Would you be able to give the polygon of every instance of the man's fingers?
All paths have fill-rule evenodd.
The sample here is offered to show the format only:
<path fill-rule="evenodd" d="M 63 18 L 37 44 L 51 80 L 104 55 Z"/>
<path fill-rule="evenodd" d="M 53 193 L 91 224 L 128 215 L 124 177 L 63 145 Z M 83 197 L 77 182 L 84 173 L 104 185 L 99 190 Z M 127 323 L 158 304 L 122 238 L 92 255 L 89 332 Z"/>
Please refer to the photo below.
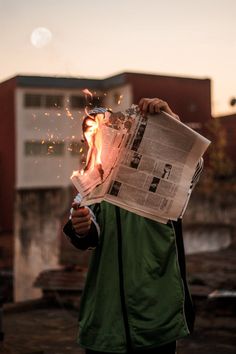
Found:
<path fill-rule="evenodd" d="M 149 113 L 151 113 L 151 114 L 155 113 L 155 106 L 153 102 L 150 102 L 149 105 Z"/>
<path fill-rule="evenodd" d="M 150 101 L 151 100 L 148 99 L 144 100 L 144 101 L 142 105 L 142 110 L 143 112 L 147 112 L 148 111 L 148 107 L 150 103 Z"/>
<path fill-rule="evenodd" d="M 164 101 L 158 98 L 151 98 L 153 99 L 146 98 L 142 98 L 139 103 L 139 108 L 144 114 L 147 113 L 153 114 L 155 113 L 159 113 L 162 111 L 163 111 L 169 114 L 175 118 L 179 120 L 179 118 L 170 108 L 167 102 Z"/>
<path fill-rule="evenodd" d="M 144 111 L 144 113 L 148 111 L 148 107 L 150 102 L 151 102 L 151 99 L 146 98 L 142 98 L 139 103 L 139 108 L 143 113 Z"/>
<path fill-rule="evenodd" d="M 85 218 L 72 218 L 72 223 L 73 229 L 77 232 L 75 233 L 82 234 L 87 233 L 90 229 L 92 221 L 91 218 L 88 220 Z"/>
<path fill-rule="evenodd" d="M 140 100 L 139 105 L 140 110 L 144 113 L 151 113 L 151 114 L 155 113 L 159 113 L 162 106 L 165 106 L 161 103 L 165 101 L 163 101 L 157 98 L 148 99 L 150 98 L 148 98 L 144 98 Z"/>
<path fill-rule="evenodd" d="M 77 233 L 82 235 L 86 233 L 90 230 L 91 224 L 92 223 L 91 216 L 89 209 L 86 207 L 79 207 L 79 204 L 75 203 L 72 203 L 72 207 L 73 207 L 71 215 L 71 220 L 73 228 L 75 231 Z"/>
<path fill-rule="evenodd" d="M 73 224 L 80 223 L 90 222 L 91 219 L 90 214 L 89 216 L 81 217 L 75 217 L 77 216 L 72 217 L 72 222 Z"/>
<path fill-rule="evenodd" d="M 90 212 L 89 212 L 88 208 L 82 207 L 77 207 L 76 210 L 73 206 L 73 203 L 72 206 L 73 209 L 72 212 L 72 217 L 75 217 L 73 216 L 77 217 L 90 216 Z"/>
<path fill-rule="evenodd" d="M 80 235 L 82 235 L 86 233 L 90 230 L 90 226 L 92 225 L 82 224 L 75 224 L 77 225 L 73 225 L 73 227 L 76 233 Z"/>
<path fill-rule="evenodd" d="M 140 99 L 140 100 L 138 104 L 140 110 L 142 111 L 143 101 L 144 103 L 145 98 L 144 98 Z"/>
<path fill-rule="evenodd" d="M 75 210 L 79 209 L 79 204 L 77 202 L 73 202 L 72 204 L 72 208 Z"/>
<path fill-rule="evenodd" d="M 89 229 L 91 225 L 91 219 L 90 221 L 82 222 L 72 223 L 72 224 L 75 230 L 76 228 L 79 229 Z"/>

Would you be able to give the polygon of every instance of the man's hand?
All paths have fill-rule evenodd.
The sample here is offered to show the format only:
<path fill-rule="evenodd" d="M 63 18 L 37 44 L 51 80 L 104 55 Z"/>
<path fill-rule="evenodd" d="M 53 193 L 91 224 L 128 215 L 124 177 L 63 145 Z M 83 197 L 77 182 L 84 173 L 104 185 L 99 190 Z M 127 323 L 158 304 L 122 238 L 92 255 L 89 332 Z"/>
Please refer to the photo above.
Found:
<path fill-rule="evenodd" d="M 71 217 L 72 224 L 74 229 L 77 234 L 82 236 L 86 235 L 89 231 L 91 226 L 92 221 L 89 209 L 85 207 L 79 207 L 77 203 L 72 203 L 72 208 L 73 208 L 72 212 Z"/>
<path fill-rule="evenodd" d="M 144 114 L 147 113 L 153 114 L 162 112 L 163 111 L 169 114 L 176 119 L 179 120 L 179 119 L 178 115 L 173 112 L 170 108 L 168 104 L 164 101 L 158 98 L 142 98 L 138 104 L 140 109 Z"/>

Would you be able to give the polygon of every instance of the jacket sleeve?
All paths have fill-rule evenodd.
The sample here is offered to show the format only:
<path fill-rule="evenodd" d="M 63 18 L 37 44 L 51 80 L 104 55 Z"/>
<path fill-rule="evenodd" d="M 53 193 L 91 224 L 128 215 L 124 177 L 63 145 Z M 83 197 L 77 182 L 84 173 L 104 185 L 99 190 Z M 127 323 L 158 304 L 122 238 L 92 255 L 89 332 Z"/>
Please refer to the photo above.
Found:
<path fill-rule="evenodd" d="M 180 218 L 182 218 L 188 204 L 191 194 L 197 183 L 203 170 L 204 161 L 202 157 L 201 157 L 197 165 L 193 176 L 192 179 L 188 194 L 185 204 L 181 213 Z"/>
<path fill-rule="evenodd" d="M 193 190 L 198 181 L 203 170 L 204 162 L 203 158 L 201 157 L 196 167 L 195 172 L 193 176 L 191 184 L 190 189 Z"/>
<path fill-rule="evenodd" d="M 93 221 L 92 220 L 90 231 L 84 236 L 79 236 L 75 231 L 73 228 L 71 220 L 69 220 L 64 227 L 63 230 L 64 233 L 72 244 L 74 246 L 78 249 L 83 250 L 91 249 L 95 248 L 98 244 L 99 240 L 99 231 L 95 222 Z"/>

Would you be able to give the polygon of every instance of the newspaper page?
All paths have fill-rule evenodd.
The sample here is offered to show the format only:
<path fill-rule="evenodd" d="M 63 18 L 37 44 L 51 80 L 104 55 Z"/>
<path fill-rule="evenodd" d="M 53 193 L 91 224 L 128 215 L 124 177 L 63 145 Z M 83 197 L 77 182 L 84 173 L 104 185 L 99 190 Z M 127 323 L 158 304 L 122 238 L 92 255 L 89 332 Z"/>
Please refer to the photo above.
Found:
<path fill-rule="evenodd" d="M 105 177 L 102 184 L 98 175 L 96 181 L 93 174 L 97 172 L 91 171 L 91 177 L 84 181 L 84 190 L 77 188 L 84 198 L 83 203 L 87 205 L 104 200 L 142 216 L 165 223 L 169 220 L 177 220 L 186 206 L 191 182 L 198 162 L 210 143 L 208 140 L 184 124 L 164 112 L 154 115 L 143 116 L 139 111 L 136 105 L 125 112 L 125 118 L 131 122 L 129 133 L 125 130 L 109 131 L 107 126 L 104 132 L 104 163 Z M 79 185 L 81 179 L 77 176 Z"/>
<path fill-rule="evenodd" d="M 133 133 L 134 128 L 137 121 L 136 114 L 132 116 L 121 112 L 111 113 L 109 120 L 106 124 L 102 124 L 100 128 L 102 137 L 102 149 L 101 154 L 102 168 L 104 172 L 102 179 L 97 166 L 85 172 L 83 168 L 73 172 L 71 179 L 73 183 L 79 192 L 82 198 L 81 205 L 89 205 L 103 200 L 110 187 L 111 179 L 114 169 L 122 155 L 122 152 L 128 141 Z"/>

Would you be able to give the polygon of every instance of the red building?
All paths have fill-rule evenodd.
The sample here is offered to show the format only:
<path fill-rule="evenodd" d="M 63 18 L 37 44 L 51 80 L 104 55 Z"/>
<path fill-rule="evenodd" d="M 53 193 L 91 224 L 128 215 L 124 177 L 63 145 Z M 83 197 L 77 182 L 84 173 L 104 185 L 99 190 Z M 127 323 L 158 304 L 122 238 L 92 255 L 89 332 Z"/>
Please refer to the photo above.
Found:
<path fill-rule="evenodd" d="M 235 166 L 236 158 L 236 114 L 232 114 L 230 115 L 223 116 L 216 118 L 221 120 L 220 121 L 220 122 L 223 128 L 225 129 L 227 142 L 226 145 L 226 152 L 227 156 L 229 156 L 231 160 L 234 164 L 234 171 L 236 171 L 236 164 Z"/>

